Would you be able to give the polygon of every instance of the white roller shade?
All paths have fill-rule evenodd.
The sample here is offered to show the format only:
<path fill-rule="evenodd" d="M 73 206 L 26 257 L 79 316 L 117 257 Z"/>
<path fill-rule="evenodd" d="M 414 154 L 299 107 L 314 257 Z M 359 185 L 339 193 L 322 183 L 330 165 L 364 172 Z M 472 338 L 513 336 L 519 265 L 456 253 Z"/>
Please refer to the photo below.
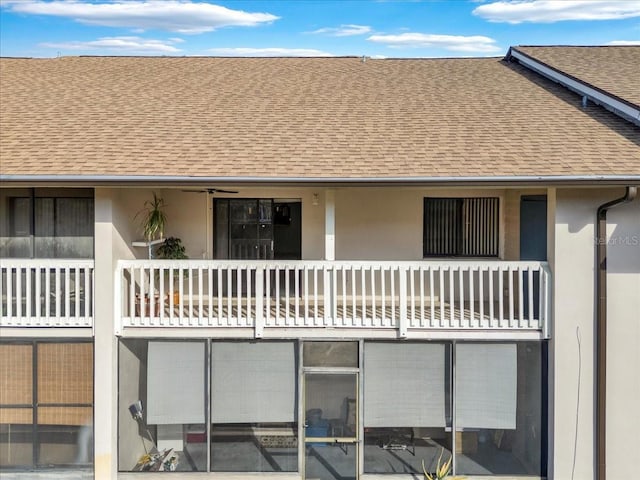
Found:
<path fill-rule="evenodd" d="M 217 342 L 212 344 L 212 368 L 211 417 L 213 423 L 245 423 L 294 422 L 296 418 L 296 367 L 294 342 L 265 342 L 253 343 Z"/>
<path fill-rule="evenodd" d="M 148 345 L 147 384 L 147 424 L 184 424 L 205 423 L 205 402 L 205 345 L 201 342 L 170 342 L 150 341 Z"/>
<path fill-rule="evenodd" d="M 364 356 L 364 415 L 365 427 L 445 427 L 445 348 L 443 344 L 365 343 Z"/>
<path fill-rule="evenodd" d="M 515 344 L 457 344 L 456 349 L 456 427 L 464 428 L 516 429 L 517 385 L 517 353 Z"/>

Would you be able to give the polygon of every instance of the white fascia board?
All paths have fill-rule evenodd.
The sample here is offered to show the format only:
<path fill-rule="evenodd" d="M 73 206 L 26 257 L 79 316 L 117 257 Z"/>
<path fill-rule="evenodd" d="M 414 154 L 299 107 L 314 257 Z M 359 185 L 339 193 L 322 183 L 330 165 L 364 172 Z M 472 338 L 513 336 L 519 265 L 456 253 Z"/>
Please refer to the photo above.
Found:
<path fill-rule="evenodd" d="M 310 187 L 331 186 L 467 186 L 496 186 L 553 185 L 572 186 L 585 185 L 602 186 L 625 185 L 640 185 L 640 174 L 612 175 L 530 175 L 516 176 L 404 177 L 233 177 L 154 176 L 132 175 L 56 175 L 0 174 L 0 184 L 6 187 L 33 186 L 38 184 L 64 186 L 103 186 L 116 187 L 149 186 L 225 185 L 242 186 L 306 186 Z"/>
<path fill-rule="evenodd" d="M 581 95 L 586 97 L 593 102 L 609 110 L 628 121 L 640 126 L 640 109 L 620 100 L 616 97 L 605 93 L 556 70 L 540 62 L 521 52 L 516 49 L 512 48 L 508 55 L 518 60 L 521 64 L 543 76 L 552 80 Z"/>

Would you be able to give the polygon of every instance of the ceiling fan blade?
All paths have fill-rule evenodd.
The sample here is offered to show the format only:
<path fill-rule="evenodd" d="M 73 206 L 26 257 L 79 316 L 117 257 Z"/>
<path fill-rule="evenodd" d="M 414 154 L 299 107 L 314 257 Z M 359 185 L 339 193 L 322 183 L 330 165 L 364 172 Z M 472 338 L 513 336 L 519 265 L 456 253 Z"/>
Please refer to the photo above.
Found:
<path fill-rule="evenodd" d="M 228 190 L 213 188 L 209 189 L 206 190 L 210 193 L 221 193 L 236 194 L 239 192 L 237 191 Z"/>
<path fill-rule="evenodd" d="M 199 193 L 207 193 L 212 194 L 219 193 L 236 194 L 239 192 L 237 191 L 227 190 L 223 189 L 211 188 L 208 188 L 204 189 L 185 189 L 181 190 L 182 192 Z"/>

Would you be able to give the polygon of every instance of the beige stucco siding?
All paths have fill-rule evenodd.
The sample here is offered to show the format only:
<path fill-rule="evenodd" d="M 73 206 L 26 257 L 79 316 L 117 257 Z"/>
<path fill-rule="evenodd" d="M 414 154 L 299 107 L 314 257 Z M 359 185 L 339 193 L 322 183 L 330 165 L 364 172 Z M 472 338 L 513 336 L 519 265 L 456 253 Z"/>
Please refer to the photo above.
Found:
<path fill-rule="evenodd" d="M 630 472 L 637 470 L 638 437 L 640 430 L 640 241 L 640 201 L 636 200 L 634 204 L 624 205 L 610 211 L 608 218 L 608 295 L 609 299 L 607 311 L 608 319 L 608 360 L 607 438 L 608 446 L 607 451 L 608 479 L 613 480 L 622 480 L 628 478 Z"/>
<path fill-rule="evenodd" d="M 423 197 L 498 197 L 500 201 L 500 258 L 517 261 L 519 254 L 519 208 L 520 196 L 529 190 L 477 189 L 372 188 L 335 188 L 336 260 L 422 260 L 423 222 Z M 132 241 L 141 239 L 140 218 L 135 218 L 154 191 L 165 200 L 167 219 L 165 236 L 176 236 L 182 239 L 189 257 L 194 259 L 211 258 L 214 233 L 211 196 L 205 193 L 187 192 L 182 189 L 160 188 L 142 189 L 113 189 L 115 213 L 124 220 L 119 236 L 130 246 Z M 302 201 L 302 260 L 320 260 L 324 258 L 326 189 L 310 187 L 292 188 L 255 188 L 226 186 L 238 194 L 215 194 L 215 198 L 270 198 Z M 144 248 L 135 248 L 130 250 L 136 258 L 146 258 L 147 253 Z M 539 189 L 530 194 L 545 193 Z M 313 204 L 317 194 L 317 205 Z M 122 258 L 131 258 L 126 254 Z"/>
<path fill-rule="evenodd" d="M 505 207 L 506 198 L 504 189 L 432 189 L 407 187 L 394 189 L 384 188 L 348 188 L 336 190 L 336 260 L 421 260 L 423 256 L 423 198 L 428 197 L 498 197 L 500 201 L 500 257 L 503 258 L 506 243 L 512 242 L 514 233 L 518 231 L 520 225 L 512 222 L 505 224 L 505 210 L 511 211 L 515 207 Z M 513 201 L 519 202 L 519 197 L 513 196 Z"/>
<path fill-rule="evenodd" d="M 594 477 L 594 399 L 595 379 L 594 375 L 595 323 L 595 226 L 596 210 L 599 205 L 622 195 L 623 189 L 599 190 L 580 190 L 558 189 L 555 205 L 555 259 L 552 266 L 554 277 L 554 327 L 552 333 L 550 371 L 552 395 L 552 478 L 575 478 L 588 479 Z M 640 202 L 617 207 L 609 212 L 608 245 L 609 266 L 608 277 L 608 378 L 607 387 L 608 479 L 621 480 L 635 469 L 634 450 L 637 446 L 637 433 L 640 429 L 640 417 L 635 415 L 640 388 L 640 364 L 638 352 L 640 348 L 640 294 Z"/>

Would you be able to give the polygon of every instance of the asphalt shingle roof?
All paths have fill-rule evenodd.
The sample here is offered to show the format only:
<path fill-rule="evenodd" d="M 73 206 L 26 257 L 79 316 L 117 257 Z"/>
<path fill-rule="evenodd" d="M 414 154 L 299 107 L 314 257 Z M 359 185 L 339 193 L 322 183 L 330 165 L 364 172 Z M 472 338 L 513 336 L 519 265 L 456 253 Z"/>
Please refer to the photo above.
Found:
<path fill-rule="evenodd" d="M 640 174 L 640 129 L 595 105 L 582 110 L 579 96 L 519 65 L 496 59 L 395 59 L 362 61 L 357 58 L 254 58 L 66 57 L 54 59 L 0 59 L 0 172 L 4 175 L 149 175 L 164 176 L 376 178 L 397 177 L 463 177 Z"/>
<path fill-rule="evenodd" d="M 514 48 L 519 51 L 558 71 L 571 76 L 590 86 L 600 89 L 640 108 L 640 46 L 605 46 L 597 47 L 563 46 L 544 47 L 532 46 L 519 46 Z"/>

